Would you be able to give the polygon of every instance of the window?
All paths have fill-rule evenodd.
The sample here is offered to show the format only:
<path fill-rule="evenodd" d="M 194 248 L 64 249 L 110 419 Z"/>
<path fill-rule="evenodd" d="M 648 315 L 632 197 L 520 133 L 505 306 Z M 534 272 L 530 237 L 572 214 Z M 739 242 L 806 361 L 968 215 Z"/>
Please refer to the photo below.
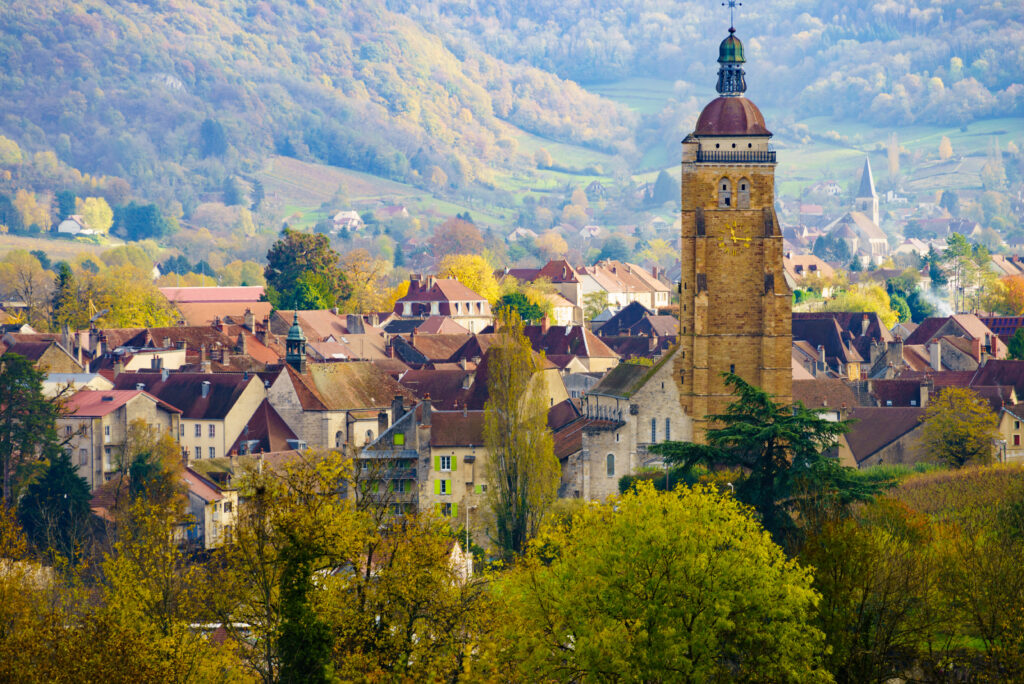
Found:
<path fill-rule="evenodd" d="M 202 435 L 202 429 L 201 425 L 197 423 L 194 427 L 194 436 L 197 437 L 201 437 Z"/>
<path fill-rule="evenodd" d="M 667 441 L 671 439 L 671 427 L 670 423 L 671 419 L 669 418 L 665 418 L 665 428 L 664 433 L 665 431 L 664 439 Z"/>
<path fill-rule="evenodd" d="M 79 452 L 79 461 L 80 465 L 86 465 L 88 460 L 88 449 L 82 448 Z"/>
<path fill-rule="evenodd" d="M 208 437 L 213 438 L 215 437 L 216 433 L 216 428 L 215 424 L 209 424 L 208 429 Z"/>
<path fill-rule="evenodd" d="M 446 495 L 451 493 L 450 480 L 440 480 L 439 493 Z"/>
<path fill-rule="evenodd" d="M 887 407 L 891 407 L 893 405 L 892 400 L 886 400 L 886 405 Z"/>
<path fill-rule="evenodd" d="M 405 443 L 405 433 L 395 433 L 393 436 L 393 445 L 398 446 L 403 446 Z"/>
<path fill-rule="evenodd" d="M 719 208 L 727 208 L 732 206 L 732 182 L 727 178 L 722 178 L 719 182 L 718 186 L 719 190 L 718 197 L 719 201 L 718 204 Z"/>
<path fill-rule="evenodd" d="M 202 456 L 202 448 L 198 446 L 196 446 L 194 450 L 195 458 L 197 460 L 201 460 Z"/>
<path fill-rule="evenodd" d="M 1013 445 L 1016 446 L 1020 446 L 1020 435 L 1016 433 L 1013 437 Z"/>
<path fill-rule="evenodd" d="M 444 503 L 440 505 L 440 511 L 442 516 L 448 517 L 452 516 L 452 503 Z"/>
<path fill-rule="evenodd" d="M 1019 420 L 1014 422 L 1014 428 L 1015 430 L 1019 430 L 1021 425 L 1020 421 Z"/>
<path fill-rule="evenodd" d="M 226 512 L 231 512 L 232 508 L 232 502 L 230 501 L 225 501 L 223 505 L 223 511 Z"/>
<path fill-rule="evenodd" d="M 185 433 L 185 425 L 180 423 L 179 428 L 179 433 L 180 437 L 184 437 Z"/>
<path fill-rule="evenodd" d="M 729 372 L 732 374 L 735 374 L 735 364 L 730 364 L 730 368 Z"/>
<path fill-rule="evenodd" d="M 615 436 L 615 441 L 618 442 L 620 441 L 621 437 L 620 433 L 616 431 Z"/>
<path fill-rule="evenodd" d="M 335 447 L 340 447 L 343 445 L 344 437 L 344 433 L 341 431 L 337 431 L 335 437 Z"/>
<path fill-rule="evenodd" d="M 105 436 L 110 436 L 111 433 L 109 425 L 105 425 L 107 426 L 104 426 L 104 432 Z"/>
<path fill-rule="evenodd" d="M 212 459 L 216 458 L 216 448 L 211 446 L 208 450 L 209 458 Z"/>
<path fill-rule="evenodd" d="M 452 470 L 451 466 L 452 456 L 440 456 L 440 470 L 444 472 L 448 472 Z"/>
<path fill-rule="evenodd" d="M 740 209 L 750 209 L 750 183 L 746 178 L 742 178 L 739 182 L 739 190 L 737 200 L 737 207 Z"/>
<path fill-rule="evenodd" d="M 71 436 L 73 431 L 72 426 L 69 425 L 65 427 L 65 435 L 67 436 Z"/>
<path fill-rule="evenodd" d="M 399 493 L 405 493 L 409 491 L 409 480 L 396 480 L 393 484 L 393 488 L 394 492 Z"/>
<path fill-rule="evenodd" d="M 606 468 L 608 477 L 613 477 L 615 474 L 615 457 L 613 453 L 608 453 L 606 459 Z"/>
<path fill-rule="evenodd" d="M 655 418 L 651 418 L 651 442 L 654 443 L 657 441 L 656 435 L 657 419 Z"/>
<path fill-rule="evenodd" d="M 365 437 L 365 441 L 366 443 L 370 443 L 374 440 L 374 436 L 373 431 L 368 429 L 366 432 Z"/>

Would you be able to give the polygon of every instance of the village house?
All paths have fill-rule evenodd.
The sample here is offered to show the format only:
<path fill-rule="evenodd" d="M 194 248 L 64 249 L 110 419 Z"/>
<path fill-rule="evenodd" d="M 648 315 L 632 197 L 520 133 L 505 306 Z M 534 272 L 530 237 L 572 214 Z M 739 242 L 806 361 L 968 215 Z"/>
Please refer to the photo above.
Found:
<path fill-rule="evenodd" d="M 75 214 L 69 216 L 60 222 L 57 227 L 57 232 L 72 235 L 94 235 L 96 232 L 89 227 L 83 216 Z"/>
<path fill-rule="evenodd" d="M 266 395 L 264 385 L 256 375 L 248 373 L 220 373 L 164 372 L 124 372 L 114 377 L 115 388 L 144 390 L 168 404 L 182 410 L 178 438 L 187 462 L 216 458 L 226 455 Z"/>
<path fill-rule="evenodd" d="M 106 482 L 118 469 L 118 462 L 130 425 L 135 421 L 141 421 L 156 432 L 166 432 L 178 438 L 181 410 L 140 389 L 98 390 L 83 389 L 67 399 L 62 414 L 56 421 L 58 437 L 66 441 L 65 448 L 82 477 L 93 491 Z"/>
<path fill-rule="evenodd" d="M 364 223 L 359 213 L 353 210 L 344 210 L 338 212 L 332 217 L 332 221 L 335 231 L 339 231 L 343 229 L 350 231 L 356 231 L 360 230 L 364 227 Z"/>
<path fill-rule="evenodd" d="M 425 278 L 417 274 L 411 274 L 409 292 L 395 303 L 394 312 L 405 318 L 424 318 L 440 315 L 448 316 L 471 332 L 479 332 L 492 323 L 493 318 L 489 302 L 484 298 L 455 279 L 439 279 L 432 276 Z"/>
<path fill-rule="evenodd" d="M 208 550 L 220 547 L 229 539 L 236 522 L 239 502 L 237 490 L 220 486 L 191 468 L 185 468 L 183 478 L 187 487 L 187 511 L 192 521 L 185 529 L 186 540 L 190 545 L 204 550 Z"/>

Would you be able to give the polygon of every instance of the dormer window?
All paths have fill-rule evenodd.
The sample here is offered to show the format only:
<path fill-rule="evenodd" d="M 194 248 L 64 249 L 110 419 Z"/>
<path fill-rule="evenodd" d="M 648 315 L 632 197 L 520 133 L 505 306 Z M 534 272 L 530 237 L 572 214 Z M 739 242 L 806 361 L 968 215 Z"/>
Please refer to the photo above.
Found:
<path fill-rule="evenodd" d="M 728 208 L 732 206 L 732 182 L 727 178 L 722 178 L 718 184 L 718 197 L 719 201 L 718 204 L 719 208 Z"/>

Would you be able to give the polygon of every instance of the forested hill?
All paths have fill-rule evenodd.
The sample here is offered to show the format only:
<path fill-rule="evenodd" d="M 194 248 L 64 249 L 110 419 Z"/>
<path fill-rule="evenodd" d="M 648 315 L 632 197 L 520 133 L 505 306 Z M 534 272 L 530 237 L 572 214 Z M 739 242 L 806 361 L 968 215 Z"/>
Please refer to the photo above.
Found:
<path fill-rule="evenodd" d="M 532 133 L 614 152 L 629 152 L 634 124 L 630 115 L 613 104 L 533 67 L 508 65 L 468 44 L 447 43 L 419 27 L 414 20 L 388 10 L 381 0 L 261 0 L 151 0 L 144 2 L 85 0 L 7 0 L 0 4 L 0 132 L 29 152 L 54 149 L 59 161 L 88 173 L 116 175 L 131 181 L 133 193 L 167 205 L 180 201 L 187 214 L 204 192 L 217 191 L 226 176 L 254 171 L 268 154 L 279 153 L 356 169 L 417 184 L 444 177 L 451 188 L 471 184 L 514 155 L 515 141 L 507 137 L 508 123 Z"/>
<path fill-rule="evenodd" d="M 750 0 L 737 10 L 737 28 L 747 47 L 749 82 L 757 84 L 758 103 L 785 106 L 796 118 L 824 114 L 893 126 L 913 123 L 962 124 L 981 118 L 1024 114 L 1024 6 L 1020 1 L 982 2 L 975 0 Z M 507 62 L 523 61 L 586 85 L 635 77 L 654 77 L 679 81 L 679 95 L 705 94 L 715 81 L 715 53 L 728 25 L 728 11 L 710 0 L 472 0 L 388 0 L 388 6 L 451 36 L 453 41 L 475 44 Z"/>

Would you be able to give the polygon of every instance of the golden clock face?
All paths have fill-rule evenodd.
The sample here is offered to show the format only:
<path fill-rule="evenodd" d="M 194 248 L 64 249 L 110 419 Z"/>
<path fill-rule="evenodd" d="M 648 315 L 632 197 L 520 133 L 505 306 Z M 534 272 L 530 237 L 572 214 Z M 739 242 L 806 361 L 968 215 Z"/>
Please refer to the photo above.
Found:
<path fill-rule="evenodd" d="M 740 228 L 734 219 L 727 227 L 729 232 L 728 236 L 720 236 L 718 240 L 718 246 L 720 250 L 732 256 L 737 256 L 741 254 L 743 249 L 749 247 L 752 241 L 751 237 L 742 237 L 737 235 L 737 230 Z"/>

